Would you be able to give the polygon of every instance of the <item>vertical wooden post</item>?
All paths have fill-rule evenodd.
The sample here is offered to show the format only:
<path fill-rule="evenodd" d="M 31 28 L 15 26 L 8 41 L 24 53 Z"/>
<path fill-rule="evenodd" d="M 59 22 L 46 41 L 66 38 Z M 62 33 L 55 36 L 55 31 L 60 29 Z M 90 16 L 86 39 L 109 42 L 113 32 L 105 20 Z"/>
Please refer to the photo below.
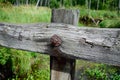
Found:
<path fill-rule="evenodd" d="M 64 57 L 55 57 L 51 56 L 50 59 L 50 66 L 51 74 L 50 76 L 51 80 L 74 80 L 75 68 L 75 64 L 76 60 L 74 59 L 72 59 Z M 79 15 L 79 10 L 72 10 L 58 9 L 53 9 L 52 11 L 52 15 L 51 22 L 59 23 L 63 23 L 75 25 L 78 25 Z"/>

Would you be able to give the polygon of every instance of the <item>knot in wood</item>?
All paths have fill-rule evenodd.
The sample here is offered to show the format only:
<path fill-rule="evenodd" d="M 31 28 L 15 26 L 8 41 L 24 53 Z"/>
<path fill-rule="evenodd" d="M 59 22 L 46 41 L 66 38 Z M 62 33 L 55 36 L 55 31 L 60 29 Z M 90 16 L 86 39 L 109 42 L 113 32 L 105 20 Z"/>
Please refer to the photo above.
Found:
<path fill-rule="evenodd" d="M 60 37 L 55 34 L 55 35 L 52 36 L 50 40 L 51 44 L 53 47 L 57 47 L 61 45 L 62 41 Z"/>

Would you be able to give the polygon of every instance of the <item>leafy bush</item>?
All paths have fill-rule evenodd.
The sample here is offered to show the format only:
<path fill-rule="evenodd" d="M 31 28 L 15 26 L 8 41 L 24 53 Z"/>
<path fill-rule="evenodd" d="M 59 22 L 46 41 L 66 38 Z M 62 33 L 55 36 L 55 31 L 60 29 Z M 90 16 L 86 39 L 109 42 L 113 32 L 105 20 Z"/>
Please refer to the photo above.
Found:
<path fill-rule="evenodd" d="M 108 80 L 108 77 L 106 73 L 105 74 L 105 70 L 101 69 L 100 70 L 98 66 L 97 68 L 91 69 L 88 68 L 86 71 L 86 73 L 88 77 L 88 78 L 98 80 Z"/>
<path fill-rule="evenodd" d="M 10 74 L 13 75 L 10 77 L 14 77 L 13 79 L 17 80 L 19 79 L 32 80 L 28 78 L 34 77 L 33 78 L 33 80 L 37 80 L 37 79 L 39 80 L 39 78 L 42 80 L 48 80 L 49 78 L 49 64 L 48 66 L 49 62 L 49 57 L 47 57 L 47 56 L 32 52 L 23 51 L 19 50 L 6 48 L 4 47 L 0 47 L 0 65 L 6 66 L 6 64 L 10 63 L 11 65 L 9 66 L 10 70 L 12 70 L 12 71 L 14 75 Z M 2 71 L 3 74 L 6 78 L 6 73 L 3 73 L 3 69 Z M 4 67 L 7 68 L 8 68 L 8 67 Z M 0 72 L 1 74 L 1 69 Z M 9 69 L 5 69 L 7 70 Z"/>
<path fill-rule="evenodd" d="M 60 7 L 60 3 L 56 0 L 50 0 L 50 8 L 59 8 Z"/>
<path fill-rule="evenodd" d="M 96 65 L 92 66 L 94 67 L 89 67 L 88 69 L 88 67 L 85 69 L 84 69 L 83 73 L 80 77 L 80 79 L 84 80 L 84 75 L 86 78 L 86 80 L 88 79 L 89 80 L 120 80 L 120 75 L 119 71 L 120 73 L 119 68 L 112 66 L 110 66 L 102 64 L 98 64 Z"/>
<path fill-rule="evenodd" d="M 0 7 L 2 8 L 7 7 L 11 8 L 9 7 L 12 7 L 12 4 L 10 2 L 6 2 L 3 0 L 1 1 L 0 2 Z"/>
<path fill-rule="evenodd" d="M 120 80 L 120 74 L 114 73 L 116 74 L 114 74 L 110 76 L 110 80 Z"/>
<path fill-rule="evenodd" d="M 10 56 L 9 50 L 11 49 L 0 47 L 0 63 L 1 65 L 5 65 L 8 60 Z"/>

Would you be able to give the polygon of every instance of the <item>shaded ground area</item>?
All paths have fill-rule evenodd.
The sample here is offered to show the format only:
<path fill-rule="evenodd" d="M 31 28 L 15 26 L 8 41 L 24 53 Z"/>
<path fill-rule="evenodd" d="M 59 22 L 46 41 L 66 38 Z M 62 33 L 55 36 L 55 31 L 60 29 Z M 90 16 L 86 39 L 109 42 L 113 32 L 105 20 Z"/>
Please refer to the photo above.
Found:
<path fill-rule="evenodd" d="M 81 60 L 77 60 L 76 69 L 75 80 L 120 80 L 120 67 L 107 65 L 105 64 L 96 63 L 88 61 Z"/>
<path fill-rule="evenodd" d="M 0 63 L 0 80 L 6 80 L 11 77 L 13 76 L 12 67 L 11 69 L 12 65 L 10 58 L 8 62 L 7 60 L 7 63 L 5 65 L 1 65 Z"/>

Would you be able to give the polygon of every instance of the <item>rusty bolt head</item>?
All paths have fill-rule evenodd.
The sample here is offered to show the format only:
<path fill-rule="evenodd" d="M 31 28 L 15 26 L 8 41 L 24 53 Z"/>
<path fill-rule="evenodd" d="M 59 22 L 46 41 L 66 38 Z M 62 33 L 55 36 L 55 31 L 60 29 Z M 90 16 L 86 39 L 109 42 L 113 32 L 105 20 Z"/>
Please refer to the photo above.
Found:
<path fill-rule="evenodd" d="M 55 34 L 55 35 L 52 36 L 50 40 L 52 46 L 57 47 L 61 45 L 62 41 L 60 37 Z"/>

